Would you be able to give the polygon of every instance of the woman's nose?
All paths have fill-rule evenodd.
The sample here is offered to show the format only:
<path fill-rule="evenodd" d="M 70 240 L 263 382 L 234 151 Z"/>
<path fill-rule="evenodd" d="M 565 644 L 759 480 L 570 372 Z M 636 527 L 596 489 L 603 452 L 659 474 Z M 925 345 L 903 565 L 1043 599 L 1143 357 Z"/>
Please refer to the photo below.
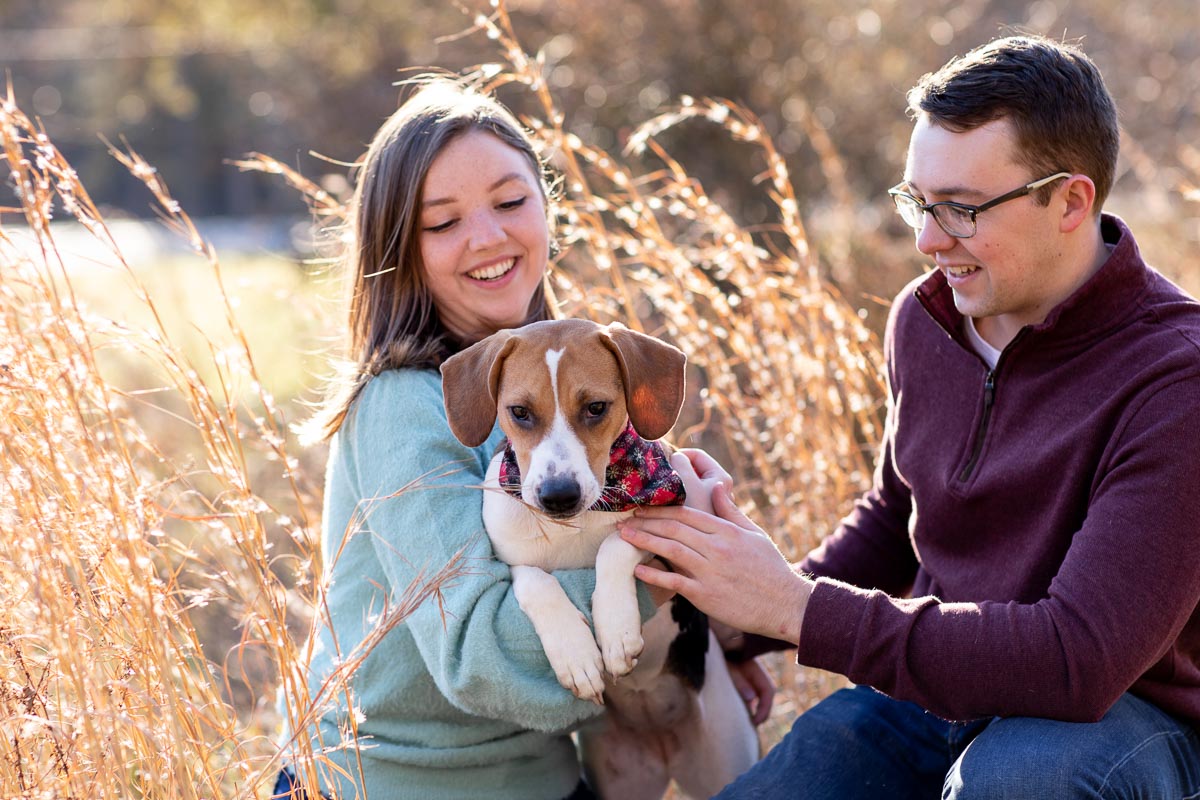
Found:
<path fill-rule="evenodd" d="M 504 242 L 506 235 L 502 225 L 494 214 L 485 211 L 474 215 L 470 221 L 470 234 L 469 243 L 473 250 L 485 250 Z"/>

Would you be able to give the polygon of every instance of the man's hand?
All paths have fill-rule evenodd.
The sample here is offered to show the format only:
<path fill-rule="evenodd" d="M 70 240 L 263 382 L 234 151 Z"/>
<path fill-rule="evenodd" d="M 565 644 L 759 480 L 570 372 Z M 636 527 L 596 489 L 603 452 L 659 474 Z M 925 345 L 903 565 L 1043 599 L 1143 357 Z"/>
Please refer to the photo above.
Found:
<path fill-rule="evenodd" d="M 746 704 L 753 724 L 758 727 L 769 718 L 775 692 L 775 684 L 770 675 L 756 657 L 739 662 L 727 662 L 728 670 L 736 691 Z"/>
<path fill-rule="evenodd" d="M 713 486 L 712 497 L 716 517 L 687 507 L 665 506 L 642 508 L 621 524 L 621 534 L 628 542 L 669 562 L 674 571 L 668 572 L 646 565 L 637 566 L 635 575 L 646 583 L 681 593 L 703 612 L 735 628 L 798 644 L 801 622 L 812 584 L 794 571 L 772 540 L 736 507 L 726 484 L 718 482 Z"/>
<path fill-rule="evenodd" d="M 651 600 L 656 607 L 660 607 L 674 598 L 676 592 L 656 585 L 648 584 L 647 587 Z M 656 557 L 648 561 L 648 565 L 657 570 L 667 570 L 666 564 L 660 559 Z"/>

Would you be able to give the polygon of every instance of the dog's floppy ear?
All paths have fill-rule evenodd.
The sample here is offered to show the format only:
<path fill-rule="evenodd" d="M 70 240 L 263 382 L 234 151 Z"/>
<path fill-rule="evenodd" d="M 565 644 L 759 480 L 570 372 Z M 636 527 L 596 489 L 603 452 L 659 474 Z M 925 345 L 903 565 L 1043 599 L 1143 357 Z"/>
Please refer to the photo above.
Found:
<path fill-rule="evenodd" d="M 444 402 L 449 426 L 456 437 L 465 445 L 475 447 L 485 442 L 494 427 L 497 413 L 496 402 L 503 361 L 515 346 L 517 339 L 514 331 L 502 330 L 450 357 L 440 367 L 443 385 Z"/>
<path fill-rule="evenodd" d="M 681 409 L 684 396 L 686 356 L 681 350 L 656 338 L 629 329 L 619 323 L 612 323 L 601 331 L 601 340 L 615 353 L 623 381 L 627 408 L 633 427 L 643 439 L 651 440 L 662 438 L 674 424 Z"/>

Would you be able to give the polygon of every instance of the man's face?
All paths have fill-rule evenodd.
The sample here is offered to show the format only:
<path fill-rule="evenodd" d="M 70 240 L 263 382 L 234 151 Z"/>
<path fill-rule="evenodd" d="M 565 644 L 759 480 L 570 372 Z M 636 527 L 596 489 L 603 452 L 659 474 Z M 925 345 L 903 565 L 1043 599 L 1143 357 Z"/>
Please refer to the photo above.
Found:
<path fill-rule="evenodd" d="M 997 205 L 978 215 L 976 235 L 965 239 L 948 236 L 928 212 L 915 242 L 919 251 L 933 258 L 938 268 L 947 276 L 959 312 L 974 318 L 980 334 L 994 346 L 1003 348 L 1023 325 L 1040 323 L 1060 299 L 1055 268 L 1062 255 L 1057 210 L 1060 204 L 1052 200 L 1049 206 L 1040 206 L 1031 195 Z M 917 121 L 910 142 L 905 173 L 908 191 L 923 202 L 953 201 L 975 206 L 1045 176 L 1031 174 L 1028 168 L 1015 162 L 1016 141 L 1009 122 L 1003 118 L 965 132 L 953 132 L 932 123 L 923 114 Z"/>

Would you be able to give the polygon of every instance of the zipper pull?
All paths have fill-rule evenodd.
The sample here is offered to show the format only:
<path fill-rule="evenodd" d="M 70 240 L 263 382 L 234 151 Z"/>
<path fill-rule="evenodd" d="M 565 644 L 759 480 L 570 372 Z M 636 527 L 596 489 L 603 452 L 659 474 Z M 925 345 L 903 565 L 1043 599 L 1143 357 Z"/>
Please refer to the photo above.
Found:
<path fill-rule="evenodd" d="M 959 480 L 963 482 L 967 481 L 978 464 L 982 449 L 984 440 L 988 430 L 995 392 L 995 370 L 989 370 L 985 377 L 982 414 L 980 423 L 976 432 L 969 462 L 959 474 Z"/>

